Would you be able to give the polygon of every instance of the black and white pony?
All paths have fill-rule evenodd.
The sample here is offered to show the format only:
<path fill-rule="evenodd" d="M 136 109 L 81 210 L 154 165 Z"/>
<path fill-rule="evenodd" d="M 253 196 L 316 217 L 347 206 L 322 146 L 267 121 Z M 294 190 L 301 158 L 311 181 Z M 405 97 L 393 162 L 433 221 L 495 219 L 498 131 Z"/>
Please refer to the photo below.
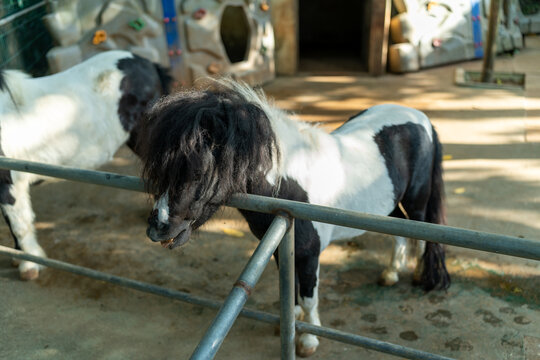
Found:
<path fill-rule="evenodd" d="M 123 51 L 111 51 L 96 55 L 84 62 L 58 74 L 34 79 L 21 71 L 11 70 L 0 71 L 0 155 L 24 160 L 86 168 L 95 168 L 110 160 L 121 145 L 127 141 L 132 148 L 135 143 L 141 117 L 149 104 L 167 93 L 172 79 L 163 68 L 131 53 Z M 43 249 L 38 245 L 34 224 L 34 217 L 29 194 L 29 185 L 39 180 L 39 176 L 27 173 L 0 170 L 0 206 L 15 241 L 15 247 L 33 255 L 45 256 Z M 40 266 L 29 262 L 21 262 L 19 266 L 21 278 L 30 280 L 38 277 Z"/>
<path fill-rule="evenodd" d="M 444 223 L 441 145 L 429 120 L 422 112 L 398 105 L 379 105 L 362 112 L 330 134 L 320 129 L 290 118 L 288 114 L 271 105 L 261 93 L 229 80 L 221 80 L 217 89 L 179 93 L 162 99 L 149 111 L 143 127 L 146 137 L 140 138 L 137 147 L 143 163 L 143 176 L 149 190 L 155 194 L 155 204 L 148 221 L 147 236 L 171 249 L 188 241 L 191 233 L 209 219 L 211 215 L 235 193 L 247 193 L 270 196 L 380 215 L 386 215 L 436 223 Z M 333 240 L 355 237 L 364 231 L 297 219 L 295 226 L 295 261 L 297 280 L 297 317 L 303 312 L 305 321 L 319 326 L 318 297 L 319 254 Z M 450 281 L 445 265 L 443 248 L 438 244 L 428 242 L 422 250 L 416 277 L 426 290 L 448 288 Z M 405 259 L 405 239 L 397 237 L 392 262 L 382 275 L 386 283 L 395 283 Z M 272 215 L 241 211 L 254 234 L 260 239 L 272 221 Z M 302 333 L 297 342 L 297 354 L 308 357 L 319 346 L 317 336 Z"/>

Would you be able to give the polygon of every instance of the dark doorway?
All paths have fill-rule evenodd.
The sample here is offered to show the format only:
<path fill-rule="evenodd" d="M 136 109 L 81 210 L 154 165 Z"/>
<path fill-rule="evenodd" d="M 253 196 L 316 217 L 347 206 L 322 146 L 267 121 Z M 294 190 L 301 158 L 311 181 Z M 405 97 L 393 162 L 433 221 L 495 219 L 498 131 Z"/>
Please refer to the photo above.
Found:
<path fill-rule="evenodd" d="M 242 6 L 227 6 L 223 12 L 221 23 L 220 32 L 223 44 L 230 62 L 233 63 L 238 63 L 247 59 L 250 39 L 250 30 L 247 17 Z"/>
<path fill-rule="evenodd" d="M 299 71 L 322 74 L 334 74 L 367 71 L 367 55 L 369 32 L 368 1 L 334 0 L 299 0 Z"/>

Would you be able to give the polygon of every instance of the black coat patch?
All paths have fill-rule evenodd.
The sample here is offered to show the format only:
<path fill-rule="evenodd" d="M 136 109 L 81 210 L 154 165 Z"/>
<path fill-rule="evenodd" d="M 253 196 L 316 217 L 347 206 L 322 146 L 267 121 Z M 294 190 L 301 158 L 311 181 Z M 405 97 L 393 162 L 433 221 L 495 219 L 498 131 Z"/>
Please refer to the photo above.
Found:
<path fill-rule="evenodd" d="M 134 54 L 134 58 L 126 58 L 119 60 L 117 66 L 125 75 L 120 84 L 120 89 L 122 94 L 118 108 L 118 112 L 122 126 L 127 131 L 132 133 L 128 142 L 128 146 L 133 149 L 135 144 L 138 131 L 137 126 L 140 122 L 145 111 L 151 104 L 162 96 L 168 94 L 172 79 L 164 68 Z"/>
<path fill-rule="evenodd" d="M 354 115 L 350 117 L 349 118 L 346 122 L 347 122 L 358 117 L 362 115 L 370 109 L 365 109 L 361 111 Z"/>
<path fill-rule="evenodd" d="M 5 205 L 13 205 L 15 202 L 15 198 L 11 195 L 10 191 L 10 187 L 12 183 L 12 179 L 9 170 L 0 170 L 0 204 Z"/>
<path fill-rule="evenodd" d="M 420 125 L 410 122 L 400 125 L 386 126 L 378 133 L 373 137 L 379 149 L 385 160 L 385 164 L 394 187 L 395 200 L 396 204 L 401 201 L 408 187 L 417 184 L 422 185 L 431 179 L 431 170 L 433 162 L 433 145 L 424 127 Z M 426 179 L 414 179 L 420 176 Z"/>
<path fill-rule="evenodd" d="M 11 184 L 13 184 L 10 170 L 0 169 L 0 204 L 7 205 L 12 205 L 15 203 L 15 199 L 10 192 L 10 188 Z M 0 143 L 0 156 L 5 156 L 5 155 Z M 0 80 L 0 88 L 1 86 L 1 78 Z M 0 74 L 1 77 L 1 71 Z M 1 133 L 1 127 L 0 130 Z"/>
<path fill-rule="evenodd" d="M 384 127 L 374 138 L 385 161 L 389 175 L 393 183 L 396 207 L 390 216 L 403 217 L 397 205 L 401 202 L 410 219 L 445 225 L 444 196 L 444 186 L 442 176 L 442 146 L 434 129 L 432 128 L 432 141 L 423 126 L 408 122 L 402 125 Z M 421 283 L 425 291 L 435 289 L 447 289 L 450 285 L 450 277 L 445 265 L 445 254 L 443 245 L 427 241 L 423 258 L 423 272 L 421 276 Z"/>
<path fill-rule="evenodd" d="M 13 95 L 8 86 L 7 83 L 4 71 L 1 68 L 0 70 L 0 91 L 6 91 L 9 95 L 9 96 L 15 107 L 18 111 L 18 106 L 14 99 Z"/>
<path fill-rule="evenodd" d="M 313 291 L 317 281 L 316 273 L 318 265 L 318 259 L 320 252 L 320 238 L 311 221 L 298 219 L 295 219 L 295 266 L 300 273 L 297 279 L 300 290 L 299 294 L 303 297 L 313 297 Z M 243 210 L 239 210 L 248 223 L 251 231 L 258 239 L 262 239 L 274 218 L 274 215 Z M 290 200 L 309 203 L 309 200 L 306 192 L 294 179 L 282 179 L 278 194 L 274 197 Z M 264 196 L 274 196 L 273 192 L 274 188 L 264 179 L 254 184 L 249 184 L 248 193 Z M 274 255 L 277 261 L 278 257 L 278 251 Z"/>
<path fill-rule="evenodd" d="M 10 190 L 11 185 L 13 184 L 10 170 L 0 169 L 0 204 L 5 205 L 13 205 L 15 202 L 15 198 L 11 195 Z M 1 148 L 0 146 L 0 156 L 5 156 Z"/>
<path fill-rule="evenodd" d="M 4 71 L 0 69 L 0 91 L 4 91 L 7 87 L 6 81 L 5 78 Z"/>

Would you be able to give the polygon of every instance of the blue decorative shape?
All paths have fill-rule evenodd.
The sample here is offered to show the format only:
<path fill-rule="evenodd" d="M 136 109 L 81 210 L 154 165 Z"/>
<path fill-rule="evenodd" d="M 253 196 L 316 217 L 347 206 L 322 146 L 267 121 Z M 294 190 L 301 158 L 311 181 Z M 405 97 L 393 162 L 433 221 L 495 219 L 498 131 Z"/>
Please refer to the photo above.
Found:
<path fill-rule="evenodd" d="M 474 52 L 475 58 L 481 58 L 484 56 L 483 45 L 482 26 L 480 12 L 480 0 L 471 0 L 471 6 L 472 28 L 473 32 Z"/>
<path fill-rule="evenodd" d="M 169 55 L 171 59 L 181 54 L 181 47 L 180 38 L 178 33 L 177 22 L 177 17 L 174 0 L 162 0 L 163 14 L 163 20 L 165 31 Z"/>

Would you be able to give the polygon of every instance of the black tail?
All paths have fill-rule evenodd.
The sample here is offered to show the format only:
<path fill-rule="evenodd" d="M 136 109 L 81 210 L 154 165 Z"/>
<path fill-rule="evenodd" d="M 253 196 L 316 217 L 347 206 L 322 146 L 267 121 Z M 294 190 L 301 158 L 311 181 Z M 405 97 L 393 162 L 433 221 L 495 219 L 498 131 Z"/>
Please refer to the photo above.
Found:
<path fill-rule="evenodd" d="M 421 284 L 426 291 L 434 289 L 442 289 L 446 290 L 450 285 L 451 281 L 445 263 L 445 252 L 443 247 L 440 243 L 427 242 L 425 251 L 423 257 L 423 271 L 421 277 Z M 446 224 L 446 218 L 444 206 L 444 185 L 442 177 L 443 170 L 442 167 L 442 147 L 435 129 L 433 129 L 433 143 L 435 148 L 432 172 L 431 193 L 428 202 L 426 212 L 426 222 L 438 224 Z"/>
<path fill-rule="evenodd" d="M 0 91 L 7 91 L 7 92 L 9 95 L 12 102 L 17 110 L 18 112 L 19 110 L 19 108 L 11 91 L 9 87 L 8 86 L 7 81 L 5 77 L 5 74 L 3 69 L 0 69 Z"/>
<path fill-rule="evenodd" d="M 162 66 L 154 62 L 154 66 L 159 77 L 162 90 L 162 95 L 166 95 L 170 94 L 174 78 L 170 75 L 169 69 Z"/>

